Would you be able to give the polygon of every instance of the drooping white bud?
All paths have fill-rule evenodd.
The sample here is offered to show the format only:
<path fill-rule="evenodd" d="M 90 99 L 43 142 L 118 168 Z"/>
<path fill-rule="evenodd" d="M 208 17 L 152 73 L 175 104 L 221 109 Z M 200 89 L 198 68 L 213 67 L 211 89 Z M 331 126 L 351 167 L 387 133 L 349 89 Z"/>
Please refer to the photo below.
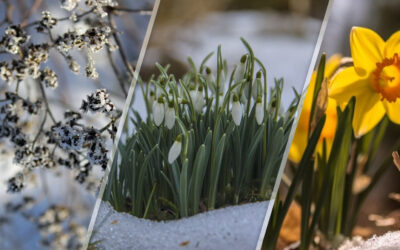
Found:
<path fill-rule="evenodd" d="M 149 102 L 150 107 L 152 107 L 154 104 L 155 100 L 156 100 L 154 91 L 150 91 L 148 100 Z"/>
<path fill-rule="evenodd" d="M 256 120 L 258 125 L 261 125 L 263 121 L 264 117 L 264 109 L 262 103 L 262 99 L 260 95 L 257 99 L 256 105 L 255 108 L 255 114 Z"/>
<path fill-rule="evenodd" d="M 242 107 L 239 101 L 239 99 L 235 94 L 233 97 L 232 109 L 231 112 L 234 123 L 238 126 L 240 125 L 243 113 Z"/>
<path fill-rule="evenodd" d="M 168 158 L 168 162 L 171 164 L 178 158 L 181 152 L 182 146 L 182 135 L 178 135 L 176 139 L 171 147 L 169 151 Z"/>
<path fill-rule="evenodd" d="M 164 101 L 162 97 L 159 97 L 157 101 L 154 102 L 152 111 L 153 113 L 154 122 L 156 126 L 160 126 L 164 119 L 165 110 L 164 105 Z"/>
<path fill-rule="evenodd" d="M 253 100 L 255 100 L 256 101 L 258 96 L 262 94 L 262 89 L 263 91 L 262 85 L 261 78 L 261 74 L 260 70 L 257 74 L 252 86 L 252 93 Z"/>
<path fill-rule="evenodd" d="M 240 60 L 240 64 L 237 69 L 235 73 L 235 75 L 234 79 L 235 83 L 239 82 L 240 81 L 244 78 L 245 69 L 246 67 L 247 55 L 243 55 Z"/>
<path fill-rule="evenodd" d="M 165 113 L 165 125 L 166 125 L 168 129 L 172 129 L 174 127 L 175 121 L 175 112 L 174 105 L 171 101 L 168 105 L 167 109 Z"/>
<path fill-rule="evenodd" d="M 193 95 L 192 93 L 192 99 L 195 111 L 197 112 L 201 112 L 203 109 L 205 102 L 205 100 L 203 94 L 203 87 L 201 86 L 199 86 L 197 91 L 194 91 Z"/>

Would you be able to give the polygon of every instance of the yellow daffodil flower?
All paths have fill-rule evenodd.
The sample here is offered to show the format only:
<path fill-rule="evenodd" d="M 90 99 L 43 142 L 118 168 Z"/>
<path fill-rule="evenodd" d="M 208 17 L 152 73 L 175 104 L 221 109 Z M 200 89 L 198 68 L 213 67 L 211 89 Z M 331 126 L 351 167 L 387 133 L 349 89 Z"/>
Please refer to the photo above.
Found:
<path fill-rule="evenodd" d="M 329 88 L 329 96 L 335 99 L 341 107 L 347 103 L 353 95 L 356 99 L 353 121 L 352 124 L 355 136 L 358 138 L 372 130 L 380 121 L 386 113 L 390 120 L 400 125 L 400 62 L 399 58 L 400 52 L 400 31 L 396 32 L 385 42 L 380 36 L 370 29 L 358 27 L 353 27 L 350 34 L 350 47 L 354 65 L 343 70 L 334 77 Z"/>
<path fill-rule="evenodd" d="M 294 162 L 299 162 L 304 152 L 308 142 L 308 132 L 312 102 L 315 85 L 316 77 L 317 73 L 314 71 L 311 78 L 310 84 L 308 88 L 295 134 L 289 153 L 289 159 Z M 322 131 L 319 142 L 317 146 L 317 152 L 321 152 L 322 148 L 322 141 L 325 139 L 327 143 L 327 149 L 329 153 L 333 141 L 336 129 L 337 123 L 336 100 L 329 98 L 328 101 L 328 105 L 326 111 L 326 122 Z M 330 78 L 338 68 L 342 57 L 338 55 L 334 55 L 328 59 L 325 68 L 325 77 Z"/>

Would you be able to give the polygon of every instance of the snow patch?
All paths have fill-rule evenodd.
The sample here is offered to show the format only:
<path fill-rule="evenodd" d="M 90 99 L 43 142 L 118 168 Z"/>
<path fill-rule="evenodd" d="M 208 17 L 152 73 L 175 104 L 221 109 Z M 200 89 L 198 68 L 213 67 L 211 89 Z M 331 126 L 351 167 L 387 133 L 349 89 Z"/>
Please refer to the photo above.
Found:
<path fill-rule="evenodd" d="M 228 207 L 206 212 L 187 218 L 171 221 L 165 221 L 159 222 L 135 217 L 129 214 L 116 212 L 110 204 L 106 202 L 102 203 L 99 210 L 91 241 L 92 243 L 97 242 L 96 247 L 100 249 L 194 249 L 198 250 L 205 249 L 210 250 L 214 249 L 247 250 L 254 250 L 259 236 L 269 201 L 260 202 Z"/>
<path fill-rule="evenodd" d="M 347 241 L 338 249 L 341 250 L 392 250 L 396 250 L 400 249 L 400 231 L 395 231 L 397 232 L 389 232 L 385 234 L 382 236 L 374 236 L 371 238 L 365 241 L 360 237 L 354 237 L 351 241 Z"/>

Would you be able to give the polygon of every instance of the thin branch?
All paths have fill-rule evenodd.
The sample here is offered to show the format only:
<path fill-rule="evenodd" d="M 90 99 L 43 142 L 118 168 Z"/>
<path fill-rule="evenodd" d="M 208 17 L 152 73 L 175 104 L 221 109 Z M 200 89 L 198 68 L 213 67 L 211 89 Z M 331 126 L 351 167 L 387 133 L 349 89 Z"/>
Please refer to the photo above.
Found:
<path fill-rule="evenodd" d="M 78 15 L 76 15 L 76 18 L 79 19 L 83 17 L 92 13 L 93 13 L 94 8 L 84 12 Z M 24 25 L 20 25 L 24 28 L 27 28 L 32 26 L 40 24 L 40 19 L 39 21 L 35 21 Z M 56 22 L 68 21 L 66 20 L 71 20 L 70 17 L 71 16 L 66 16 L 68 17 L 58 18 L 54 18 L 58 21 Z"/>
<path fill-rule="evenodd" d="M 107 52 L 107 53 L 109 60 L 109 61 L 115 74 L 117 78 L 121 88 L 126 98 L 127 94 L 127 90 L 125 88 L 124 80 L 119 72 L 117 67 L 112 56 L 112 54 L 108 47 Z"/>
<path fill-rule="evenodd" d="M 127 12 L 136 13 L 142 15 L 151 15 L 152 13 L 152 9 L 137 9 L 133 8 L 121 7 L 115 6 L 117 7 L 109 7 L 109 8 L 111 12 L 114 11 Z"/>
<path fill-rule="evenodd" d="M 35 0 L 35 1 L 32 7 L 26 14 L 24 17 L 23 21 L 21 22 L 21 26 L 24 26 L 35 11 L 38 9 L 42 2 L 42 0 Z"/>
<path fill-rule="evenodd" d="M 112 15 L 108 15 L 108 19 L 111 27 L 113 31 L 112 33 L 114 39 L 117 44 L 120 55 L 125 65 L 125 66 L 128 70 L 128 72 L 133 79 L 134 71 L 131 65 L 130 64 L 128 59 L 123 49 L 122 44 L 117 33 L 115 31 L 117 30 L 114 19 L 113 20 Z"/>
<path fill-rule="evenodd" d="M 51 119 L 52 119 L 53 123 L 57 123 L 55 118 L 52 112 L 51 111 L 44 88 L 41 82 L 39 81 L 37 81 L 38 84 L 40 88 L 43 99 L 45 103 L 46 108 L 46 112 L 49 114 Z"/>
<path fill-rule="evenodd" d="M 5 0 L 3 1 L 5 6 L 4 7 L 4 17 L 3 21 L 0 22 L 0 26 L 5 25 L 3 24 L 11 23 L 12 18 L 12 14 L 14 7 L 14 6 L 10 4 L 9 0 Z"/>
<path fill-rule="evenodd" d="M 33 149 L 35 144 L 43 130 L 45 123 L 47 119 L 47 113 L 46 111 L 42 122 L 40 126 L 37 134 L 34 139 L 32 143 L 32 149 Z"/>

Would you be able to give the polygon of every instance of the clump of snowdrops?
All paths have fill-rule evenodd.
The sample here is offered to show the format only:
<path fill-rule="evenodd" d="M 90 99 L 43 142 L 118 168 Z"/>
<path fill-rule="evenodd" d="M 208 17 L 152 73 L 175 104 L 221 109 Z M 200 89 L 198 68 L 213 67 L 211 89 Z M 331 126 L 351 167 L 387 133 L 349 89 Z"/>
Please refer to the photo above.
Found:
<path fill-rule="evenodd" d="M 168 68 L 157 64 L 160 74 L 146 82 L 140 81 L 148 116 L 144 118 L 133 108 L 130 121 L 134 131 L 127 129 L 120 142 L 112 167 L 103 199 L 108 201 L 119 211 L 129 212 L 135 216 L 159 220 L 181 218 L 225 206 L 269 199 L 276 178 L 299 98 L 298 93 L 285 112 L 281 103 L 283 84 L 283 79 L 276 79 L 274 86 L 267 86 L 267 71 L 246 41 L 241 39 L 248 52 L 241 57 L 239 64 L 230 71 L 219 47 L 216 54 L 217 66 L 215 70 L 207 67 L 208 60 L 216 56 L 211 52 L 201 63 L 198 68 L 189 57 L 191 69 L 180 80 L 168 72 Z"/>

